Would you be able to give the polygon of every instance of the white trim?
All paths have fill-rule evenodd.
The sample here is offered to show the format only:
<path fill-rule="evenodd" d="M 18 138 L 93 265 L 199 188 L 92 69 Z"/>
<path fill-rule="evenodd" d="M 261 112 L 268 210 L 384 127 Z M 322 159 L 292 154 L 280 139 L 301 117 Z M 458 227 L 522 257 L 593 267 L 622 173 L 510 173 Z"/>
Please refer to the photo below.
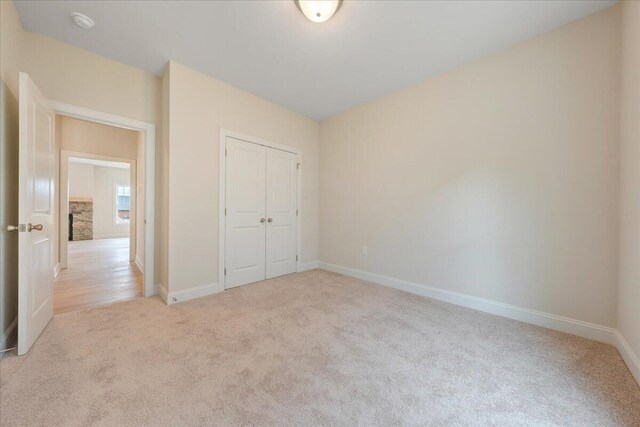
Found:
<path fill-rule="evenodd" d="M 638 383 L 640 385 L 640 358 L 634 352 L 622 334 L 617 330 L 615 332 L 616 346 L 623 359 L 627 365 L 630 371 Z"/>
<path fill-rule="evenodd" d="M 174 292 L 169 292 L 166 296 L 166 304 L 170 305 L 210 295 L 221 292 L 223 289 L 216 283 L 194 287 L 187 289 Z"/>
<path fill-rule="evenodd" d="M 97 233 L 99 234 L 94 233 L 93 238 L 93 240 L 109 239 L 118 238 L 130 238 L 134 234 L 130 232 L 128 232 L 124 234 L 112 233 Z M 134 262 L 135 260 L 135 256 L 133 256 L 134 259 L 129 262 Z M 130 249 L 130 254 L 131 252 L 131 247 Z"/>
<path fill-rule="evenodd" d="M 300 272 L 302 272 L 311 270 L 319 268 L 319 264 L 321 264 L 317 261 L 313 261 L 315 262 L 310 262 L 302 264 L 302 267 L 297 270 Z"/>
<path fill-rule="evenodd" d="M 60 272 L 61 271 L 60 264 L 61 263 L 57 262 L 54 267 L 54 278 L 56 278 Z"/>
<path fill-rule="evenodd" d="M 18 316 L 9 324 L 9 325 L 5 331 L 2 334 L 0 338 L 0 350 L 7 349 L 9 345 L 13 344 L 17 335 Z"/>
<path fill-rule="evenodd" d="M 138 254 L 136 254 L 135 261 L 135 263 L 141 272 L 144 272 L 144 264 L 142 260 L 140 258 Z"/>
<path fill-rule="evenodd" d="M 302 256 L 302 237 L 301 228 L 303 211 L 302 210 L 302 154 L 300 149 L 270 142 L 263 139 L 245 135 L 240 133 L 220 128 L 219 139 L 219 198 L 218 203 L 219 207 L 218 236 L 219 245 L 218 256 L 219 263 L 218 268 L 218 282 L 223 290 L 225 289 L 225 276 L 224 271 L 226 263 L 225 231 L 226 227 L 225 203 L 226 197 L 226 157 L 225 153 L 226 145 L 226 138 L 229 137 L 264 146 L 296 154 L 298 159 L 297 161 L 300 166 L 297 170 L 297 209 L 298 213 L 296 227 L 297 227 L 296 272 L 303 271 Z"/>
<path fill-rule="evenodd" d="M 144 220 L 145 226 L 144 234 L 145 244 L 145 258 L 144 262 L 145 270 L 143 276 L 145 298 L 155 294 L 154 267 L 155 239 L 155 151 L 156 142 L 155 129 L 155 124 L 148 122 L 133 119 L 56 101 L 51 101 L 52 107 L 57 114 L 127 129 L 144 132 L 145 140 L 145 216 Z"/>
<path fill-rule="evenodd" d="M 288 152 L 299 155 L 301 154 L 301 150 L 297 148 L 271 142 L 260 138 L 247 135 L 237 132 L 221 128 L 220 133 L 221 141 L 224 141 L 223 136 L 233 138 L 260 145 Z"/>
<path fill-rule="evenodd" d="M 320 262 L 319 268 L 379 284 L 385 286 L 428 297 L 437 300 L 469 308 L 516 320 L 559 331 L 606 343 L 616 345 L 615 335 L 617 331 L 613 328 L 556 315 L 481 298 L 411 282 L 332 264 Z"/>

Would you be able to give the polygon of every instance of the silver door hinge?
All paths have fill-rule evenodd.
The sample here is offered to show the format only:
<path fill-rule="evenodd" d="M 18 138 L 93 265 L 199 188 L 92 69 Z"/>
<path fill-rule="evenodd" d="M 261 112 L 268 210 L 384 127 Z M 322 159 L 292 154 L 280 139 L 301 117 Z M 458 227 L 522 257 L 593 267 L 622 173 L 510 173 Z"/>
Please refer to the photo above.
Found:
<path fill-rule="evenodd" d="M 300 215 L 299 214 L 299 212 L 297 208 L 296 210 L 296 216 Z"/>
<path fill-rule="evenodd" d="M 226 157 L 228 153 L 226 147 L 225 150 L 225 155 Z"/>
<path fill-rule="evenodd" d="M 298 255 L 296 255 L 296 261 L 298 261 Z"/>
<path fill-rule="evenodd" d="M 225 277 L 227 273 L 227 269 L 225 268 L 224 268 L 224 273 Z"/>
<path fill-rule="evenodd" d="M 227 209 L 226 207 L 224 211 L 226 217 L 227 214 Z"/>
<path fill-rule="evenodd" d="M 297 163 L 297 169 L 299 169 L 300 165 L 300 163 Z"/>

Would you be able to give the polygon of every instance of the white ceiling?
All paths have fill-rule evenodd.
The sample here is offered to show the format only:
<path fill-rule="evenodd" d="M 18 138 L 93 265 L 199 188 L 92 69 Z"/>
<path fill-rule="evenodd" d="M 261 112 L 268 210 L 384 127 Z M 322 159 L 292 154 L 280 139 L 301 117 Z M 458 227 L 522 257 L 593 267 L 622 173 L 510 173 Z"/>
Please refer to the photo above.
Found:
<path fill-rule="evenodd" d="M 75 157 L 69 157 L 69 162 L 74 163 L 86 164 L 96 166 L 115 168 L 122 169 L 128 169 L 131 167 L 128 163 L 112 161 L 108 161 L 96 159 L 83 158 Z"/>
<path fill-rule="evenodd" d="M 25 29 L 43 34 L 158 75 L 170 59 L 317 120 L 324 119 L 354 106 L 437 74 L 461 64 L 535 36 L 615 4 L 617 0 L 565 1 L 345 1 L 338 13 L 328 22 L 321 24 L 311 23 L 299 12 L 293 0 L 274 1 L 15 1 Z M 73 10 L 85 13 L 97 22 L 92 30 L 83 30 L 75 25 L 69 15 Z"/>

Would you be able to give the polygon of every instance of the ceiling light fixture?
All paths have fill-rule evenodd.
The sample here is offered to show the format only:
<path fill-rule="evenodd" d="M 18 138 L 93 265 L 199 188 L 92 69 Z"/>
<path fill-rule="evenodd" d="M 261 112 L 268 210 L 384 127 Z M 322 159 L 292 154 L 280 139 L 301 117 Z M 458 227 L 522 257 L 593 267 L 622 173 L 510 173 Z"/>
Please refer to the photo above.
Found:
<path fill-rule="evenodd" d="M 80 27 L 84 29 L 88 29 L 92 28 L 95 24 L 93 20 L 87 16 L 81 13 L 77 12 L 73 12 L 72 11 L 71 16 L 75 23 Z"/>
<path fill-rule="evenodd" d="M 342 0 L 295 0 L 295 3 L 299 10 L 310 20 L 317 23 L 321 23 L 330 19 L 338 10 L 342 4 Z"/>

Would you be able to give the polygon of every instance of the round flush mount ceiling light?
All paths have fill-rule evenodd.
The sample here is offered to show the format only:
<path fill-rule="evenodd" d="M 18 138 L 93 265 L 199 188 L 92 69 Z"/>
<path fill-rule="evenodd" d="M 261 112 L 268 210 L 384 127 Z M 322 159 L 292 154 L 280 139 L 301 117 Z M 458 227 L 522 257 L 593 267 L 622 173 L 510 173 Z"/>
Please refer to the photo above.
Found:
<path fill-rule="evenodd" d="M 321 23 L 327 21 L 335 14 L 342 4 L 342 0 L 295 0 L 295 2 L 300 11 L 310 20 L 317 23 Z"/>
<path fill-rule="evenodd" d="M 81 13 L 77 12 L 73 12 L 72 11 L 71 16 L 76 24 L 80 27 L 84 29 L 88 29 L 92 28 L 95 24 L 93 20 L 87 16 Z"/>

